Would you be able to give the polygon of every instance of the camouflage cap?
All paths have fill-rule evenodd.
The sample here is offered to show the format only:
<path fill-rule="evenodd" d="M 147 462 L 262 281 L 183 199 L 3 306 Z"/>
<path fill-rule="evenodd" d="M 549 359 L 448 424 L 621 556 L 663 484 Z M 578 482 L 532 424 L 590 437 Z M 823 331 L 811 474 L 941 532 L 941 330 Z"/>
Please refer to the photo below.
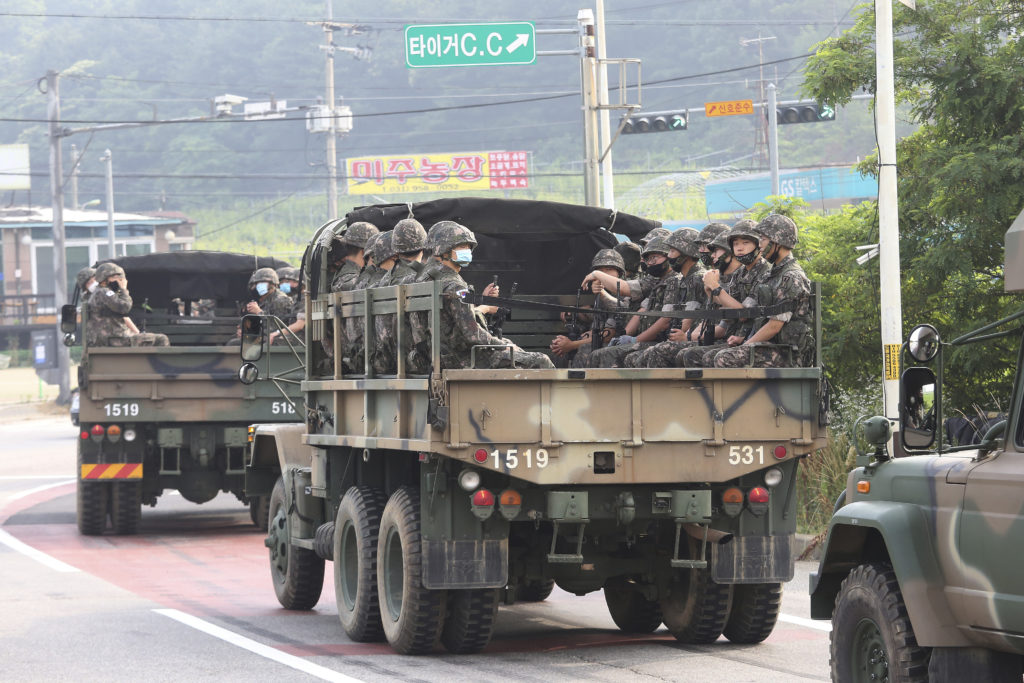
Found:
<path fill-rule="evenodd" d="M 630 241 L 625 241 L 617 244 L 613 249 L 622 256 L 624 264 L 625 270 L 631 273 L 635 273 L 639 266 L 641 259 L 641 249 L 639 245 Z"/>
<path fill-rule="evenodd" d="M 78 272 L 76 276 L 76 281 L 78 288 L 84 290 L 89 279 L 94 277 L 96 270 L 90 267 L 85 267 Z"/>
<path fill-rule="evenodd" d="M 299 281 L 299 272 L 297 268 L 289 266 L 284 266 L 276 270 L 279 281 L 284 280 L 290 280 Z"/>
<path fill-rule="evenodd" d="M 379 232 L 377 228 L 368 222 L 360 221 L 352 224 L 347 229 L 339 238 L 342 243 L 347 245 L 365 249 L 366 241 L 374 234 Z"/>
<path fill-rule="evenodd" d="M 275 285 L 279 285 L 279 281 L 277 273 L 271 267 L 257 268 L 252 274 L 248 283 L 248 287 L 252 287 L 259 282 L 267 282 Z"/>
<path fill-rule="evenodd" d="M 670 247 L 667 241 L 664 237 L 656 236 L 649 241 L 644 247 L 642 252 L 642 256 L 647 256 L 648 254 L 657 253 L 667 256 Z"/>
<path fill-rule="evenodd" d="M 468 244 L 472 247 L 477 247 L 477 241 L 473 232 L 465 226 L 453 221 L 441 221 L 433 227 L 438 229 L 433 247 L 435 255 L 441 255 L 446 254 L 459 245 L 464 244 Z"/>
<path fill-rule="evenodd" d="M 111 262 L 107 262 L 99 265 L 95 271 L 94 276 L 97 282 L 101 283 L 109 278 L 119 276 L 125 276 L 125 272 L 121 266 Z"/>
<path fill-rule="evenodd" d="M 620 275 L 625 272 L 625 264 L 622 255 L 613 249 L 602 249 L 597 252 L 593 258 L 591 264 L 591 269 L 596 269 L 602 267 L 611 267 L 619 270 Z"/>
<path fill-rule="evenodd" d="M 770 214 L 761 220 L 756 227 L 758 231 L 771 241 L 783 247 L 790 249 L 794 248 L 797 243 L 797 227 L 794 221 L 788 217 L 780 214 Z"/>
<path fill-rule="evenodd" d="M 400 220 L 395 226 L 392 240 L 395 251 L 400 254 L 405 253 L 421 251 L 427 244 L 427 234 L 420 222 L 412 218 Z"/>
<path fill-rule="evenodd" d="M 732 229 L 729 229 L 718 234 L 708 245 L 709 249 L 713 250 L 716 248 L 720 248 L 731 253 L 732 249 L 731 244 L 731 239 L 733 235 Z"/>
<path fill-rule="evenodd" d="M 713 222 L 705 226 L 700 232 L 696 240 L 697 244 L 709 245 L 717 236 L 729 229 L 727 225 L 717 222 Z"/>
<path fill-rule="evenodd" d="M 739 237 L 745 238 L 752 241 L 756 244 L 759 243 L 761 235 L 757 230 L 757 224 L 750 219 L 742 219 L 734 224 L 727 234 L 730 245 L 732 240 Z"/>
<path fill-rule="evenodd" d="M 397 253 L 393 245 L 394 235 L 394 231 L 391 230 L 380 233 L 374 245 L 374 251 L 373 256 L 375 265 L 379 265 L 390 259 L 396 257 Z"/>
<path fill-rule="evenodd" d="M 697 258 L 699 253 L 696 241 L 698 234 L 697 230 L 687 227 L 682 227 L 672 232 L 666 239 L 667 244 L 689 258 Z"/>
<path fill-rule="evenodd" d="M 665 238 L 672 232 L 665 227 L 658 227 L 649 231 L 644 237 L 639 240 L 640 246 L 645 246 L 653 239 L 657 237 Z"/>

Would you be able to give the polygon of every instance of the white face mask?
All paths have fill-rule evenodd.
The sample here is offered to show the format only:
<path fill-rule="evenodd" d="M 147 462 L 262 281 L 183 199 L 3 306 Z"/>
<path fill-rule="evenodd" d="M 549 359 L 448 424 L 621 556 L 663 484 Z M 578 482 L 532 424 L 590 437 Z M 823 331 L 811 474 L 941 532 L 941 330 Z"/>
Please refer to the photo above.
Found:
<path fill-rule="evenodd" d="M 269 290 L 269 284 L 265 282 L 258 282 L 255 286 L 258 295 L 262 296 L 266 295 Z"/>
<path fill-rule="evenodd" d="M 461 267 L 468 266 L 472 261 L 472 250 L 467 248 L 463 249 L 458 249 L 454 251 L 453 263 Z"/>
<path fill-rule="evenodd" d="M 97 288 L 98 290 L 99 284 L 94 281 L 90 284 L 89 284 L 87 288 L 90 293 L 91 293 L 95 292 Z"/>

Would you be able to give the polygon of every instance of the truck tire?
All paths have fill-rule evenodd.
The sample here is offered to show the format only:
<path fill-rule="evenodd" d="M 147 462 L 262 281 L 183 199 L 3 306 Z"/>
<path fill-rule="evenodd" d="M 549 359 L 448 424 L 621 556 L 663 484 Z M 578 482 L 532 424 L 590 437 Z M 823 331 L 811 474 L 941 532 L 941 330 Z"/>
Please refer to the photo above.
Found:
<path fill-rule="evenodd" d="M 691 644 L 707 644 L 715 642 L 722 633 L 729 615 L 732 592 L 732 584 L 716 584 L 712 579 L 710 568 L 677 570 L 674 580 L 669 584 L 669 594 L 661 599 L 660 603 L 664 624 L 679 642 Z M 699 542 L 690 540 L 690 557 L 695 558 L 699 556 Z"/>
<path fill-rule="evenodd" d="M 646 634 L 655 632 L 662 624 L 662 614 L 660 606 L 657 601 L 648 600 L 641 592 L 632 589 L 621 578 L 614 578 L 608 580 L 603 589 L 605 600 L 612 618 L 619 629 L 626 633 Z"/>
<path fill-rule="evenodd" d="M 77 482 L 76 508 L 78 530 L 83 535 L 100 535 L 104 532 L 107 522 L 109 495 L 109 483 L 103 482 L 83 481 L 80 477 Z"/>
<path fill-rule="evenodd" d="M 269 518 L 269 496 L 258 496 L 249 500 L 249 511 L 251 520 L 258 529 L 265 532 L 268 530 Z"/>
<path fill-rule="evenodd" d="M 556 582 L 552 579 L 542 579 L 536 580 L 525 581 L 517 585 L 515 595 L 516 602 L 540 602 L 546 600 L 552 592 Z"/>
<path fill-rule="evenodd" d="M 120 481 L 111 483 L 110 500 L 110 510 L 113 533 L 120 535 L 129 535 L 137 533 L 141 518 L 141 505 L 142 483 L 137 481 Z"/>
<path fill-rule="evenodd" d="M 498 589 L 448 590 L 447 612 L 440 638 L 445 648 L 453 654 L 467 654 L 479 652 L 487 646 L 491 639 L 496 618 L 500 596 Z"/>
<path fill-rule="evenodd" d="M 271 573 L 275 592 L 280 603 L 284 608 L 292 610 L 310 610 L 316 605 L 322 592 L 324 575 L 324 560 L 311 550 L 292 546 L 290 540 L 287 500 L 283 478 L 278 477 L 269 501 L 267 546 L 269 550 Z"/>
<path fill-rule="evenodd" d="M 397 653 L 411 655 L 431 652 L 443 628 L 446 598 L 446 591 L 426 589 L 422 583 L 422 567 L 420 505 L 419 491 L 404 485 L 393 493 L 384 509 L 378 542 L 377 582 L 383 628 L 388 642 Z"/>
<path fill-rule="evenodd" d="M 929 649 L 918 646 L 897 579 L 891 567 L 885 564 L 865 564 L 854 568 L 841 584 L 833 612 L 830 642 L 830 653 L 832 680 L 841 683 L 864 680 L 887 680 L 897 683 L 923 682 L 928 680 Z"/>
<path fill-rule="evenodd" d="M 381 516 L 385 505 L 384 494 L 376 488 L 354 486 L 348 489 L 341 501 L 336 518 L 333 548 L 334 582 L 338 613 L 344 631 L 351 640 L 358 642 L 371 642 L 383 640 L 383 632 L 377 586 L 377 555 Z"/>
<path fill-rule="evenodd" d="M 782 586 L 778 583 L 768 583 L 764 584 L 737 584 L 733 586 L 732 606 L 723 633 L 729 641 L 739 644 L 753 644 L 762 642 L 771 634 L 777 621 L 781 604 Z"/>

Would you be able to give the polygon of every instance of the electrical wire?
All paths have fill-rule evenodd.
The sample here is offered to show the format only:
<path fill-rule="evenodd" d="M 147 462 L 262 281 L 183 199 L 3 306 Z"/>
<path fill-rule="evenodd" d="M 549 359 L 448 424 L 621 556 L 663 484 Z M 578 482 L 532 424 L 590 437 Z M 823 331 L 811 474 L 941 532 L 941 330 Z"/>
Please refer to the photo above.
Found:
<path fill-rule="evenodd" d="M 296 195 L 299 191 L 297 190 L 255 212 L 220 227 L 195 235 L 196 239 L 208 237 L 213 234 L 223 231 L 245 221 L 260 215 L 279 205 Z"/>

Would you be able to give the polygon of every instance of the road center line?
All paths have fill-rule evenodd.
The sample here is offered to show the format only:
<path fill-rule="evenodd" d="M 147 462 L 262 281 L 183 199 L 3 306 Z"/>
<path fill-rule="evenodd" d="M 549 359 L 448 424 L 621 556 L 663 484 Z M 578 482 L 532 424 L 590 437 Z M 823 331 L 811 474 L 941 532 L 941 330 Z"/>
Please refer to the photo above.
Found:
<path fill-rule="evenodd" d="M 813 620 L 808 618 L 792 616 L 780 613 L 777 620 L 797 625 L 816 630 L 827 632 L 831 632 L 832 629 L 830 621 L 825 621 Z"/>
<path fill-rule="evenodd" d="M 79 572 L 79 569 L 54 558 L 26 544 L 10 535 L 7 531 L 0 530 L 0 544 L 6 545 L 13 550 L 39 562 L 56 571 L 66 573 Z"/>
<path fill-rule="evenodd" d="M 324 680 L 340 683 L 364 683 L 360 680 L 307 661 L 299 657 L 285 653 L 236 633 L 175 609 L 157 609 L 153 611 L 190 627 L 263 657 Z"/>

